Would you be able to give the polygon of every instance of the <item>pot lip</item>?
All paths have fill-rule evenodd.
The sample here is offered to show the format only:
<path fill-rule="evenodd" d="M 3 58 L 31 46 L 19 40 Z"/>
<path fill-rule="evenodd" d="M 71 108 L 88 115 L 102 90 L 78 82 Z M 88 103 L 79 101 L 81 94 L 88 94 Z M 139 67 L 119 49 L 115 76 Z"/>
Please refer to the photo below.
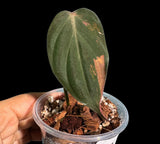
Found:
<path fill-rule="evenodd" d="M 43 121 L 40 117 L 38 113 L 38 105 L 45 97 L 54 92 L 63 92 L 63 88 L 59 88 L 57 89 L 52 90 L 48 92 L 47 92 L 39 97 L 36 101 L 33 108 L 33 118 L 36 123 L 41 129 L 41 130 L 46 132 L 59 138 L 65 139 L 73 141 L 93 142 L 103 140 L 110 139 L 114 137 L 119 135 L 127 126 L 129 121 L 129 115 L 127 109 L 123 103 L 118 99 L 110 94 L 103 92 L 103 95 L 109 97 L 110 100 L 111 98 L 111 101 L 116 101 L 117 103 L 113 102 L 117 107 L 118 110 L 120 106 L 123 111 L 123 122 L 122 120 L 120 126 L 109 132 L 95 135 L 78 135 L 66 133 L 55 129 L 51 127 L 44 122 Z M 118 105 L 116 104 L 118 103 Z"/>

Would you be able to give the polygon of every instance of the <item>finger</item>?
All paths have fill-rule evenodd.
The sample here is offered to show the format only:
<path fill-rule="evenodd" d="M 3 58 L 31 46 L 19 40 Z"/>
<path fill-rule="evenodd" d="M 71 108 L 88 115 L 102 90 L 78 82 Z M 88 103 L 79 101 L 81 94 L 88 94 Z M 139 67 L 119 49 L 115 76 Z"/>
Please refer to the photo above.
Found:
<path fill-rule="evenodd" d="M 24 138 L 27 134 L 28 132 L 28 130 L 18 130 L 15 134 L 15 140 L 20 140 Z"/>
<path fill-rule="evenodd" d="M 31 128 L 34 129 L 39 129 L 39 127 L 34 121 L 32 117 L 29 118 L 25 120 L 20 121 L 19 124 L 19 130 L 23 130 Z"/>
<path fill-rule="evenodd" d="M 12 135 L 15 135 L 13 134 L 17 131 L 18 127 L 18 120 L 16 116 L 11 112 L 9 113 L 7 113 L 0 118 L 1 119 L 3 120 L 0 124 L 1 125 L 0 128 L 2 128 L 0 131 L 1 137 L 2 139 L 6 139 L 8 137 Z"/>
<path fill-rule="evenodd" d="M 2 144 L 13 144 L 15 140 L 15 136 L 13 135 L 10 136 L 4 139 L 2 139 Z"/>
<path fill-rule="evenodd" d="M 31 93 L 19 95 L 12 98 L 10 99 L 12 100 L 10 108 L 12 109 L 17 116 L 19 120 L 22 120 L 27 118 L 31 116 L 32 114 L 32 112 L 33 106 L 35 102 L 38 97 L 39 96 L 43 94 L 42 92 L 38 93 Z"/>
<path fill-rule="evenodd" d="M 26 119 L 19 121 L 19 128 L 20 130 L 27 129 L 33 126 L 34 124 L 35 126 L 35 123 L 32 116 L 31 116 Z"/>

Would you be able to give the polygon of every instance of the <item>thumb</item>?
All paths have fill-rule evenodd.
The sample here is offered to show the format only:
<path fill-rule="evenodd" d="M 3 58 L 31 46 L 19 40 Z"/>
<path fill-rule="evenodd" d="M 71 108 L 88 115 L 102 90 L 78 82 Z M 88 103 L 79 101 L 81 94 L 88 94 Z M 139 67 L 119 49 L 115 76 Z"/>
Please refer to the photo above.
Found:
<path fill-rule="evenodd" d="M 31 116 L 32 114 L 32 112 L 33 106 L 37 98 L 43 94 L 45 93 L 43 92 L 35 92 L 31 93 L 28 93 L 15 96 L 6 100 L 1 101 L 0 103 L 1 109 L 8 109 L 8 108 L 13 111 L 16 115 L 19 121 L 20 120 L 26 119 L 26 118 Z"/>

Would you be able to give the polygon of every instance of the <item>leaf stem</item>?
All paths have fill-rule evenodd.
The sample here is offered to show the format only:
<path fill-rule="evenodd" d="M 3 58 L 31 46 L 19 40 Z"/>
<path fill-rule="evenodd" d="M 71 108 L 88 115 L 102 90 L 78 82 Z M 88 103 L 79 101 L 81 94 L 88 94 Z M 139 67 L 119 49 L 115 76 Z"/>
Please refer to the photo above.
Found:
<path fill-rule="evenodd" d="M 65 97 L 67 105 L 67 108 L 70 104 L 69 103 L 69 99 L 67 90 L 64 88 L 63 87 L 64 91 Z"/>

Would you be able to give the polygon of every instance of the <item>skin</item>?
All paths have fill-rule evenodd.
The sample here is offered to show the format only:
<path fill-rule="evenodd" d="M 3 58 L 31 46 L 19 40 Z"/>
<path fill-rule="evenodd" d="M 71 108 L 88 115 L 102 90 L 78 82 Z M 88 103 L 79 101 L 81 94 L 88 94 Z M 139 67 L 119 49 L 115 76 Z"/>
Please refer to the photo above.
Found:
<path fill-rule="evenodd" d="M 41 139 L 41 133 L 39 128 L 35 123 L 32 116 L 32 112 L 33 106 L 36 100 L 39 96 L 43 94 L 44 93 L 26 93 L 28 94 L 23 94 L 1 101 L 0 102 L 0 144 L 25 144 L 31 141 L 40 141 Z M 60 95 L 63 93 L 55 92 L 54 95 Z"/>

